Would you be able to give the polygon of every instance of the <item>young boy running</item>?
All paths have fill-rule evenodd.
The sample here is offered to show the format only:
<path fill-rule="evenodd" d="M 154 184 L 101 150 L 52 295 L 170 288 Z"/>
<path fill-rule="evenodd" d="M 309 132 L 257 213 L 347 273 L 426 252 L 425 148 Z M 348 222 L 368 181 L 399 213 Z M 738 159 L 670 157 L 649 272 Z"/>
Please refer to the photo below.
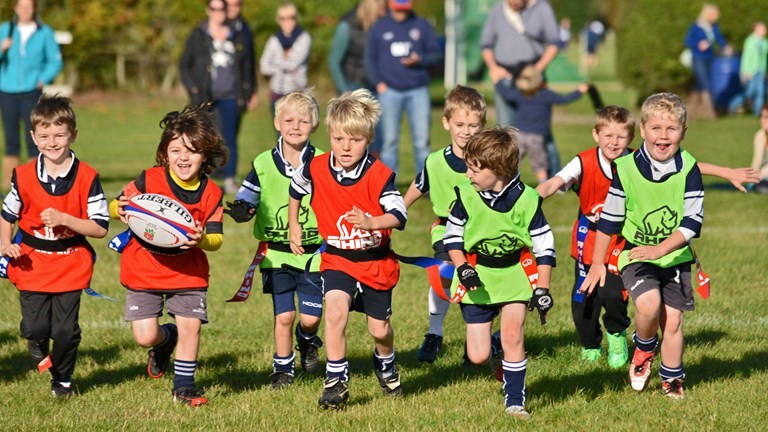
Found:
<path fill-rule="evenodd" d="M 580 153 L 552 178 L 537 187 L 539 193 L 545 200 L 559 190 L 566 190 L 572 187 L 579 196 L 580 205 L 578 218 L 574 225 L 571 238 L 571 255 L 575 260 L 575 280 L 571 305 L 573 319 L 582 347 L 582 359 L 591 362 L 598 361 L 601 356 L 601 344 L 603 336 L 599 321 L 601 309 L 604 308 L 603 323 L 607 330 L 608 348 L 608 365 L 613 368 L 621 368 L 626 364 L 628 357 L 626 330 L 630 323 L 627 311 L 627 294 L 620 277 L 611 273 L 606 275 L 606 285 L 596 290 L 592 296 L 587 297 L 576 294 L 592 264 L 592 256 L 597 224 L 613 176 L 611 164 L 618 158 L 628 153 L 628 146 L 634 136 L 635 121 L 630 111 L 619 106 L 607 106 L 597 114 L 592 136 L 598 146 Z M 614 247 L 618 239 L 615 235 L 611 237 L 610 245 Z"/>
<path fill-rule="evenodd" d="M 683 312 L 695 309 L 690 270 L 694 257 L 689 242 L 701 233 L 704 194 L 701 175 L 695 159 L 679 146 L 686 133 L 686 109 L 680 97 L 670 93 L 659 93 L 647 98 L 641 108 L 641 135 L 644 141 L 640 149 L 633 154 L 616 160 L 616 174 L 613 178 L 597 228 L 592 265 L 580 290 L 590 294 L 598 284 L 604 288 L 606 280 L 606 267 L 601 261 L 606 256 L 612 235 L 621 234 L 628 242 L 619 256 L 618 265 L 624 285 L 628 289 L 636 307 L 634 340 L 636 348 L 629 370 L 630 385 L 634 390 L 641 391 L 646 387 L 658 342 L 658 329 L 662 331 L 660 374 L 662 378 L 662 393 L 673 398 L 683 398 L 685 371 L 683 363 Z"/>
<path fill-rule="evenodd" d="M 553 234 L 540 208 L 540 199 L 535 190 L 520 182 L 518 170 L 519 152 L 517 147 L 515 130 L 511 128 L 491 128 L 478 133 L 469 140 L 464 152 L 469 181 L 456 186 L 457 199 L 451 211 L 446 228 L 444 244 L 457 271 L 452 286 L 452 293 L 463 287 L 468 290 L 461 302 L 461 311 L 467 326 L 467 357 L 473 364 L 483 364 L 490 358 L 492 324 L 495 317 L 501 315 L 501 343 L 503 350 L 503 376 L 506 413 L 516 418 L 527 419 L 531 416 L 524 408 L 525 394 L 526 357 L 523 342 L 523 328 L 527 306 L 529 310 L 537 309 L 543 321 L 553 303 L 549 290 L 551 268 L 556 265 Z M 534 254 L 538 269 L 538 283 L 533 286 L 529 279 L 536 271 L 529 250 Z"/>
<path fill-rule="evenodd" d="M 262 251 L 266 254 L 260 264 L 264 292 L 271 294 L 273 303 L 275 351 L 273 359 L 272 389 L 282 389 L 291 384 L 294 378 L 293 325 L 296 319 L 295 296 L 298 300 L 299 322 L 294 329 L 302 367 L 308 374 L 317 372 L 319 365 L 318 349 L 323 343 L 317 335 L 322 313 L 322 293 L 318 287 L 321 283 L 318 262 L 313 263 L 309 281 L 305 278 L 304 269 L 312 253 L 318 249 L 322 241 L 318 231 L 315 213 L 307 206 L 302 206 L 299 212 L 303 235 L 302 244 L 307 254 L 298 256 L 291 253 L 287 223 L 289 191 L 291 179 L 300 166 L 307 163 L 323 152 L 310 145 L 310 135 L 317 129 L 319 118 L 319 105 L 311 91 L 306 89 L 287 94 L 276 102 L 274 125 L 280 136 L 276 147 L 262 153 L 254 159 L 251 170 L 241 186 L 234 202 L 226 212 L 238 222 L 246 222 L 255 215 L 254 235 L 260 242 L 258 253 Z"/>
<path fill-rule="evenodd" d="M 428 192 L 433 211 L 438 218 L 431 228 L 430 233 L 435 257 L 449 263 L 450 259 L 443 245 L 445 228 L 450 210 L 456 198 L 454 187 L 465 181 L 467 168 L 463 159 L 464 148 L 471 136 L 483 128 L 486 122 L 486 104 L 481 94 L 473 88 L 458 85 L 447 94 L 442 122 L 444 129 L 450 133 L 451 144 L 443 149 L 434 152 L 427 157 L 424 170 L 417 175 L 406 194 L 404 200 L 407 208 Z M 441 349 L 443 340 L 443 324 L 450 303 L 442 298 L 430 288 L 428 292 L 429 328 L 417 353 L 418 361 L 432 363 Z M 443 287 L 447 292 L 450 287 L 451 279 L 443 279 Z"/>
<path fill-rule="evenodd" d="M 21 334 L 27 341 L 33 365 L 38 371 L 50 366 L 52 395 L 56 398 L 68 398 L 74 394 L 72 379 L 81 338 L 79 323 L 80 302 L 82 290 L 90 287 L 94 262 L 94 252 L 85 237 L 102 238 L 107 234 L 109 217 L 105 197 L 96 171 L 88 165 L 76 158 L 71 148 L 77 137 L 76 119 L 68 98 L 42 96 L 31 113 L 31 136 L 40 153 L 35 160 L 14 169 L 11 184 L 11 190 L 4 200 L 0 225 L 0 255 L 10 258 L 7 270 L 8 277 L 18 290 L 22 317 Z M 18 224 L 19 243 L 12 241 L 14 224 Z"/>
<path fill-rule="evenodd" d="M 345 330 L 351 308 L 366 314 L 369 331 L 375 342 L 373 353 L 374 371 L 385 394 L 395 396 L 403 394 L 395 362 L 394 333 L 390 323 L 392 291 L 399 278 L 399 265 L 390 247 L 391 229 L 405 226 L 407 214 L 403 200 L 394 183 L 395 174 L 382 163 L 369 155 L 367 150 L 380 114 L 379 105 L 367 90 L 361 89 L 337 97 L 329 103 L 326 121 L 330 136 L 331 153 L 317 156 L 294 175 L 290 189 L 289 218 L 291 249 L 296 254 L 304 253 L 299 215 L 302 196 L 312 194 L 311 205 L 317 217 L 319 231 L 328 246 L 322 255 L 321 268 L 325 305 L 325 339 L 327 355 L 327 378 L 318 404 L 325 408 L 342 406 L 348 399 L 349 365 L 346 356 L 346 341 Z"/>

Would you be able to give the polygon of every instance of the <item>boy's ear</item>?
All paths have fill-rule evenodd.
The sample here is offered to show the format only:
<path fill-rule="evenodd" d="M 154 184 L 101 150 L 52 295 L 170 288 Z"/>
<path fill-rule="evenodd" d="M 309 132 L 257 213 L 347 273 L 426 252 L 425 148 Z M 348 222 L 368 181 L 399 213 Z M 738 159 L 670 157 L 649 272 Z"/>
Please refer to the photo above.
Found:
<path fill-rule="evenodd" d="M 311 133 L 315 133 L 319 127 L 319 123 L 313 127 L 311 131 Z"/>
<path fill-rule="evenodd" d="M 274 127 L 278 132 L 280 131 L 279 126 L 279 119 L 277 115 L 273 117 L 273 123 Z"/>
<path fill-rule="evenodd" d="M 450 128 L 449 119 L 444 116 L 442 118 L 442 122 L 443 126 L 446 131 L 450 131 Z"/>
<path fill-rule="evenodd" d="M 71 132 L 70 143 L 74 143 L 77 138 L 78 133 L 78 129 L 75 129 Z"/>
<path fill-rule="evenodd" d="M 599 135 L 598 131 L 594 128 L 592 130 L 592 135 L 595 142 L 598 143 L 599 141 Z"/>
<path fill-rule="evenodd" d="M 685 137 L 687 130 L 687 125 L 683 127 L 683 129 L 680 140 L 682 141 Z"/>

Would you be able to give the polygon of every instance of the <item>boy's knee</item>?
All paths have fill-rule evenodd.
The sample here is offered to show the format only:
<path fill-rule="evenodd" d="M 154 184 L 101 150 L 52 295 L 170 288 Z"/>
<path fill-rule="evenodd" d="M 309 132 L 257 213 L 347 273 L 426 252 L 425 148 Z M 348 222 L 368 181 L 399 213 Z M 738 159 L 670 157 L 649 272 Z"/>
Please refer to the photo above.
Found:
<path fill-rule="evenodd" d="M 374 321 L 369 323 L 368 328 L 371 336 L 378 341 L 388 340 L 391 336 L 393 331 L 388 321 Z"/>
<path fill-rule="evenodd" d="M 47 339 L 51 337 L 51 328 L 49 323 L 42 322 L 32 323 L 23 322 L 21 326 L 21 333 L 22 337 L 31 340 L 42 340 Z"/>
<path fill-rule="evenodd" d="M 322 317 L 312 316 L 314 315 L 300 314 L 300 320 L 302 328 L 310 330 L 314 330 L 318 328 Z"/>
<path fill-rule="evenodd" d="M 288 328 L 292 327 L 295 320 L 295 312 L 291 311 L 292 312 L 287 312 L 279 314 L 275 316 L 275 322 L 277 326 L 282 327 L 288 327 Z"/>
<path fill-rule="evenodd" d="M 490 352 L 481 353 L 479 352 L 474 352 L 470 350 L 467 353 L 467 358 L 472 364 L 477 365 L 484 365 L 489 361 L 490 357 Z"/>

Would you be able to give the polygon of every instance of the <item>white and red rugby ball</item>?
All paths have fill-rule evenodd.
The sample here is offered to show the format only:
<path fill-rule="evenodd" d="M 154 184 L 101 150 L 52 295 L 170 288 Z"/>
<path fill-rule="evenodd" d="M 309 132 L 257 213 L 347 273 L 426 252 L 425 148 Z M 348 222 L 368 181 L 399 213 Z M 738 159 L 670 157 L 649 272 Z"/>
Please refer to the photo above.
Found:
<path fill-rule="evenodd" d="M 126 220 L 132 232 L 140 239 L 152 245 L 163 248 L 175 248 L 181 246 L 188 238 L 187 234 L 194 232 L 195 223 L 191 213 L 181 204 L 175 200 L 163 195 L 147 193 L 134 196 L 130 199 L 128 204 L 124 209 L 126 213 Z"/>

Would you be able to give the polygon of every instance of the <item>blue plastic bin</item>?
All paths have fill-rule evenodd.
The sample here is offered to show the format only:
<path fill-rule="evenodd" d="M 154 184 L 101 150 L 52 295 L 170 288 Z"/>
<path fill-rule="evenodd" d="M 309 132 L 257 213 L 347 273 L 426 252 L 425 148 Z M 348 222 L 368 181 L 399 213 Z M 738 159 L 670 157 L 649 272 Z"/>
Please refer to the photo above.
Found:
<path fill-rule="evenodd" d="M 713 59 L 710 72 L 710 92 L 714 105 L 721 110 L 727 110 L 731 99 L 737 95 L 742 91 L 739 75 L 740 61 L 740 56 L 735 55 L 731 56 L 720 56 Z"/>

